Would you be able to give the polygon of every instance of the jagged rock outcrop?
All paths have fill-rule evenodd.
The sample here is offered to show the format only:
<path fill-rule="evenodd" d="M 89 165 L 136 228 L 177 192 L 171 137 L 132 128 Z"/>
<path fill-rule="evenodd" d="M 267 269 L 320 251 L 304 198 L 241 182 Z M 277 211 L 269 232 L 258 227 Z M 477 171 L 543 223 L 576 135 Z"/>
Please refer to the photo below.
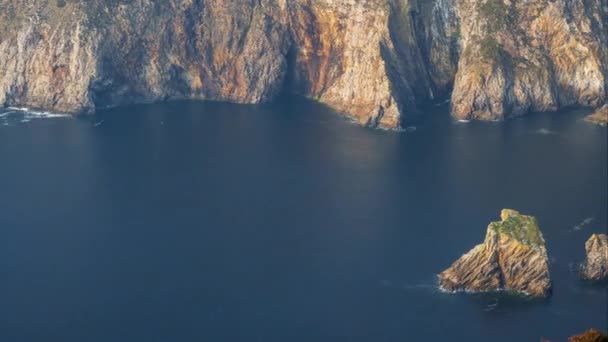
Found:
<path fill-rule="evenodd" d="M 608 125 L 608 104 L 606 104 L 598 108 L 590 115 L 585 118 L 586 121 L 602 126 L 604 126 Z"/>
<path fill-rule="evenodd" d="M 582 268 L 581 275 L 584 279 L 597 281 L 605 279 L 608 279 L 608 235 L 604 234 L 593 234 L 588 240 L 585 245 L 586 255 L 586 261 Z"/>
<path fill-rule="evenodd" d="M 537 0 L 522 2 L 503 0 L 280 0 L 141 0 L 134 1 L 52 0 L 0 0 L 0 106 L 25 106 L 65 112 L 86 112 L 105 106 L 176 99 L 194 99 L 254 103 L 270 101 L 283 92 L 296 93 L 315 99 L 351 116 L 363 124 L 396 128 L 425 101 L 448 94 L 453 86 L 453 112 L 457 118 L 496 119 L 521 114 L 528 110 L 548 110 L 571 104 L 595 105 L 606 98 L 608 66 L 606 8 L 597 0 Z M 496 22 L 492 14 L 511 19 Z"/>
<path fill-rule="evenodd" d="M 493 222 L 488 226 L 485 241 L 464 255 L 451 266 L 439 275 L 439 286 L 446 291 L 462 291 L 483 292 L 501 290 L 509 290 L 537 297 L 547 297 L 551 291 L 551 282 L 549 270 L 549 262 L 543 236 L 535 217 L 523 215 L 513 210 L 506 209 L 501 211 L 501 221 Z"/>
<path fill-rule="evenodd" d="M 504 0 L 459 0 L 458 10 L 461 21 L 461 43 L 463 51 L 460 60 L 452 97 L 453 115 L 459 119 L 473 119 L 498 120 L 532 111 L 551 111 L 563 106 L 575 104 L 593 106 L 603 102 L 607 96 L 608 74 L 608 23 L 606 15 L 608 9 L 602 0 L 559 0 L 555 1 L 541 0 L 520 1 Z"/>
<path fill-rule="evenodd" d="M 568 339 L 568 342 L 608 342 L 608 335 L 605 334 L 598 330 L 594 329 L 591 329 L 579 335 L 573 336 Z"/>
<path fill-rule="evenodd" d="M 595 329 L 590 329 L 579 335 L 573 336 L 568 339 L 568 342 L 608 342 L 608 336 L 600 331 Z M 541 342 L 552 342 L 546 339 L 541 339 Z"/>

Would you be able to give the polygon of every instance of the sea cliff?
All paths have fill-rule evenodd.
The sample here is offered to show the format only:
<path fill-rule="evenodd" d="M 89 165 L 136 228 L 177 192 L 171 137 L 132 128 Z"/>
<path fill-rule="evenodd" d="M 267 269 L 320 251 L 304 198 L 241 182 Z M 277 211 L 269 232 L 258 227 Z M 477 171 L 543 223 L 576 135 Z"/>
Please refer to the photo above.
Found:
<path fill-rule="evenodd" d="M 536 0 L 523 2 L 503 0 L 340 0 L 119 0 L 105 1 L 79 0 L 0 0 L 0 105 L 32 107 L 71 113 L 86 113 L 106 106 L 177 99 L 193 99 L 253 103 L 270 102 L 282 93 L 294 93 L 312 98 L 350 116 L 365 125 L 397 128 L 430 99 L 452 95 L 452 114 L 459 119 L 495 120 L 539 110 L 552 110 L 571 104 L 595 106 L 605 101 L 608 81 L 607 7 L 599 0 Z"/>

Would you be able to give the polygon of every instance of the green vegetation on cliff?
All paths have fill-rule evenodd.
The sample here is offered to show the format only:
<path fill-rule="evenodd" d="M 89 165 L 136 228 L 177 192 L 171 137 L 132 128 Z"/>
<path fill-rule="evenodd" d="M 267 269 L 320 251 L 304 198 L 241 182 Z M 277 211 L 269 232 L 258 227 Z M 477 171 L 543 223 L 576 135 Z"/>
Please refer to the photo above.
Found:
<path fill-rule="evenodd" d="M 509 21 L 508 9 L 503 0 L 487 0 L 484 2 L 479 2 L 477 5 L 477 9 L 481 16 L 486 20 L 491 33 L 493 33 L 506 29 Z"/>
<path fill-rule="evenodd" d="M 500 234 L 504 234 L 523 244 L 533 246 L 539 246 L 544 245 L 544 240 L 536 218 L 532 216 L 523 215 L 514 210 L 504 209 L 501 213 L 501 221 L 490 223 L 489 228 Z"/>

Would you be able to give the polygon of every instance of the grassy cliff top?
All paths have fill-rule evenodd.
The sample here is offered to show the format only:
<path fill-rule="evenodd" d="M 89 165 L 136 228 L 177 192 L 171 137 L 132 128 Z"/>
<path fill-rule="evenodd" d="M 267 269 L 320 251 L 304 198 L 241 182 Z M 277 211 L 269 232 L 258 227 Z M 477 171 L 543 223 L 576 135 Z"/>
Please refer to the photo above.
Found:
<path fill-rule="evenodd" d="M 533 246 L 541 246 L 545 243 L 536 218 L 532 216 L 523 215 L 514 210 L 508 209 L 503 209 L 501 213 L 501 221 L 494 222 L 490 223 L 489 228 L 500 234 L 504 234 L 514 239 L 523 244 Z"/>

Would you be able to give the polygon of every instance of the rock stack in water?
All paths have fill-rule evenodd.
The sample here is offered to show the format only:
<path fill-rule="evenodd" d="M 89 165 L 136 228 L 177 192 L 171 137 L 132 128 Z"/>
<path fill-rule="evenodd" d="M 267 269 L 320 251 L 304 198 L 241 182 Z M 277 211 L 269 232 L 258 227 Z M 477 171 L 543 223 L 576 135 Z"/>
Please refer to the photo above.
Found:
<path fill-rule="evenodd" d="M 547 297 L 551 292 L 551 282 L 549 270 L 549 262 L 544 239 L 535 217 L 523 215 L 514 210 L 504 209 L 501 213 L 501 221 L 490 223 L 487 229 L 485 241 L 461 257 L 450 267 L 439 275 L 440 287 L 444 290 L 453 292 L 458 291 L 464 291 L 483 292 L 501 290 L 509 290 L 536 297 Z"/>
<path fill-rule="evenodd" d="M 608 336 L 600 331 L 595 329 L 590 329 L 585 332 L 579 335 L 573 336 L 568 339 L 568 342 L 608 342 Z M 541 339 L 541 342 L 552 342 L 546 339 Z"/>
<path fill-rule="evenodd" d="M 597 281 L 605 279 L 608 279 L 608 236 L 605 234 L 593 234 L 585 244 L 586 254 L 587 255 L 585 264 L 583 266 L 581 275 L 585 279 Z"/>
<path fill-rule="evenodd" d="M 593 329 L 591 329 L 580 335 L 570 337 L 567 342 L 608 342 L 608 335 L 605 334 L 600 331 Z"/>
<path fill-rule="evenodd" d="M 608 103 L 598 108 L 590 115 L 585 118 L 586 121 L 602 126 L 604 126 L 608 125 Z"/>

